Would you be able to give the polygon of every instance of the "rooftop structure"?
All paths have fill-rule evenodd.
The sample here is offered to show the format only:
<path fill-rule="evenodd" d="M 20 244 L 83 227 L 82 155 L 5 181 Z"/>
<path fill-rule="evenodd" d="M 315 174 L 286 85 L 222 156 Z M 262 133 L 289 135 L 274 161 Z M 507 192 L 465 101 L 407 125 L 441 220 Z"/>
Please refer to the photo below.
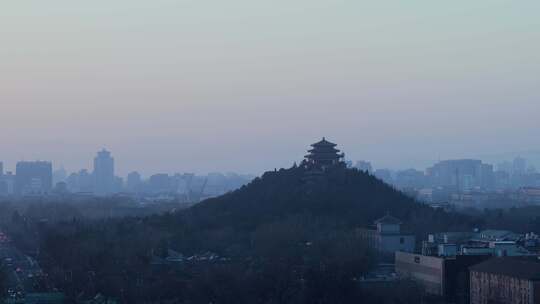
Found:
<path fill-rule="evenodd" d="M 311 145 L 312 149 L 308 150 L 309 154 L 305 156 L 307 164 L 313 167 L 324 170 L 329 167 L 338 165 L 342 163 L 342 159 L 344 158 L 344 154 L 334 147 L 338 146 L 337 145 L 328 141 L 324 138 L 320 141 Z"/>
<path fill-rule="evenodd" d="M 522 236 L 511 231 L 503 230 L 495 230 L 487 229 L 489 230 L 484 230 L 480 232 L 476 235 L 474 239 L 476 240 L 483 241 L 518 241 Z"/>
<path fill-rule="evenodd" d="M 381 224 L 399 225 L 402 224 L 401 220 L 397 219 L 397 218 L 392 216 L 389 214 L 388 214 L 383 217 L 379 219 L 374 222 L 376 225 Z"/>
<path fill-rule="evenodd" d="M 397 251 L 413 252 L 415 248 L 415 236 L 410 234 L 404 233 L 401 230 L 402 221 L 388 214 L 374 222 L 376 229 L 358 229 L 358 233 L 361 238 L 367 241 L 370 246 L 382 253 L 393 253 Z"/>
<path fill-rule="evenodd" d="M 504 230 L 484 230 L 482 231 L 460 232 L 446 232 L 434 234 L 429 234 L 427 240 L 422 242 L 422 254 L 429 256 L 445 256 L 468 255 L 510 256 L 530 256 L 535 254 L 538 243 L 538 237 L 533 233 L 525 235 L 517 234 L 513 232 Z"/>

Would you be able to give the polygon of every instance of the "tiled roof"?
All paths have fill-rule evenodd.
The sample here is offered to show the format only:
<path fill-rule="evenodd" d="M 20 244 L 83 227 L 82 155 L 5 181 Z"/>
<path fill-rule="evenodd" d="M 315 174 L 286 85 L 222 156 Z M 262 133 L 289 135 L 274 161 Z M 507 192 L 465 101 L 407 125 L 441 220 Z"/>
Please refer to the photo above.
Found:
<path fill-rule="evenodd" d="M 324 138 L 320 141 L 312 145 L 314 147 L 321 146 L 334 147 L 337 145 L 333 143 L 326 140 L 326 138 L 322 137 Z"/>
<path fill-rule="evenodd" d="M 397 225 L 402 223 L 400 220 L 388 214 L 383 217 L 375 221 L 375 224 L 380 224 L 378 223 L 387 224 L 392 224 Z"/>

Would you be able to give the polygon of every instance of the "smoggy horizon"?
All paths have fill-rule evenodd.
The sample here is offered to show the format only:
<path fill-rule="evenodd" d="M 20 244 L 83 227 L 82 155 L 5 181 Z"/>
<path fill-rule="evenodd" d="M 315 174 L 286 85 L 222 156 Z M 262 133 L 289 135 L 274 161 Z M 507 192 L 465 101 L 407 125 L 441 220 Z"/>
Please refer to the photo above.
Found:
<path fill-rule="evenodd" d="M 539 165 L 538 124 L 539 115 L 540 21 L 536 15 L 540 5 L 537 1 L 455 1 L 447 3 L 428 3 L 423 1 L 358 3 L 343 1 L 304 0 L 261 3 L 245 0 L 219 1 L 124 0 L 78 3 L 62 0 L 53 4 L 31 0 L 4 4 L 0 14 L 0 65 L 1 145 L 0 159 L 10 171 L 18 160 L 51 160 L 56 167 L 64 166 L 69 172 L 92 167 L 92 160 L 98 150 L 105 148 L 113 152 L 120 176 L 135 169 L 146 174 L 157 172 L 197 172 L 232 171 L 255 174 L 301 161 L 309 145 L 324 136 L 337 144 L 350 160 L 370 160 L 376 168 L 425 168 L 440 159 L 479 158 L 491 163 L 521 155 Z"/>
<path fill-rule="evenodd" d="M 540 151 L 522 151 L 518 153 L 514 152 L 497 154 L 490 154 L 478 155 L 471 157 L 457 157 L 444 159 L 430 160 L 424 160 L 425 165 L 413 166 L 415 165 L 394 167 L 383 166 L 368 159 L 352 159 L 346 155 L 345 161 L 352 161 L 353 165 L 358 161 L 367 161 L 371 162 L 375 169 L 388 169 L 396 171 L 408 169 L 416 169 L 422 171 L 440 161 L 455 159 L 477 159 L 489 164 L 493 165 L 496 171 L 497 165 L 503 162 L 512 162 L 516 157 L 525 158 L 528 167 L 537 168 L 540 158 Z M 251 175 L 259 175 L 266 171 L 270 171 L 279 168 L 288 168 L 295 163 L 300 163 L 303 158 L 292 161 L 288 164 L 283 166 L 271 168 L 265 168 L 259 171 L 241 171 L 233 169 L 200 171 L 202 170 L 194 170 L 176 169 L 179 163 L 171 163 L 169 167 L 165 167 L 161 170 L 156 171 L 145 169 L 129 168 L 125 167 L 122 160 L 118 160 L 114 154 L 111 155 L 115 160 L 116 175 L 121 176 L 125 176 L 131 172 L 136 171 L 147 177 L 153 174 L 162 173 L 174 174 L 179 173 L 187 173 L 206 174 L 218 172 L 225 173 L 231 172 L 235 173 Z M 24 158 L 8 163 L 1 161 L 5 172 L 15 172 L 15 166 L 18 161 L 48 161 L 52 162 L 54 170 L 63 169 L 69 172 L 77 172 L 85 168 L 91 172 L 93 168 L 93 158 L 97 155 L 93 155 L 87 162 L 79 167 L 70 168 L 65 166 L 62 161 L 53 161 L 49 159 L 26 159 Z"/>

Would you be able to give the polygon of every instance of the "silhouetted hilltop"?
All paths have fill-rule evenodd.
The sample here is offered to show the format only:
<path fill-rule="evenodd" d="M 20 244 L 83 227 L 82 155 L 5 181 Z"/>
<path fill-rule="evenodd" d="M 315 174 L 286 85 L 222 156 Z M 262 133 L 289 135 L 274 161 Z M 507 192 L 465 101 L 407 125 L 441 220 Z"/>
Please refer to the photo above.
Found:
<path fill-rule="evenodd" d="M 265 224 L 282 221 L 291 217 L 303 217 L 303 222 L 310 221 L 329 223 L 344 232 L 355 228 L 371 225 L 373 221 L 388 212 L 404 221 L 406 227 L 418 234 L 424 234 L 428 226 L 430 231 L 463 228 L 469 224 L 465 216 L 438 211 L 416 201 L 367 173 L 356 169 L 347 169 L 342 159 L 346 156 L 338 149 L 336 144 L 324 139 L 312 144 L 300 166 L 295 165 L 291 168 L 266 173 L 241 189 L 217 198 L 207 200 L 185 212 L 185 218 L 193 225 L 192 229 L 215 229 L 227 227 L 236 231 L 252 231 Z"/>
<path fill-rule="evenodd" d="M 269 172 L 238 190 L 217 198 L 209 199 L 187 210 L 184 215 L 191 218 L 190 221 L 200 227 L 230 226 L 235 228 L 251 230 L 264 223 L 275 221 L 294 215 L 300 215 L 326 219 L 338 222 L 346 227 L 370 226 L 375 219 L 389 213 L 403 220 L 406 226 L 418 233 L 424 232 L 422 228 L 428 225 L 433 230 L 454 228 L 468 224 L 467 217 L 456 214 L 450 214 L 418 202 L 376 178 L 362 171 L 340 167 L 329 168 L 313 179 L 309 178 L 311 169 L 304 166 L 295 166 L 291 168 Z"/>

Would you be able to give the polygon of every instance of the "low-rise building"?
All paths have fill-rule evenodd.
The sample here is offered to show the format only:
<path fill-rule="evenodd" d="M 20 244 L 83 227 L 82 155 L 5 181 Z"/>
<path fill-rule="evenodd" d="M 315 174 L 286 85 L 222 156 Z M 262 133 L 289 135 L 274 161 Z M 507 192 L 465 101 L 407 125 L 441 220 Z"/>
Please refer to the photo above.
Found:
<path fill-rule="evenodd" d="M 428 240 L 422 242 L 422 254 L 430 256 L 478 255 L 507 256 L 526 256 L 534 254 L 528 249 L 537 244 L 534 234 L 526 236 L 509 231 L 503 230 L 482 230 L 484 231 L 458 232 L 447 232 L 428 235 Z"/>
<path fill-rule="evenodd" d="M 474 236 L 473 240 L 482 241 L 518 241 L 522 236 L 519 234 L 506 230 L 497 230 L 487 229 L 489 230 L 485 230 L 481 231 Z"/>
<path fill-rule="evenodd" d="M 470 304 L 487 304 L 491 303 L 506 304 L 529 304 L 540 303 L 540 260 L 537 258 L 529 258 L 502 257 L 491 259 L 470 267 Z"/>
<path fill-rule="evenodd" d="M 468 303 L 469 291 L 469 267 L 490 258 L 487 256 L 445 256 L 440 257 L 400 252 L 396 252 L 395 263 L 396 273 L 402 278 L 414 280 L 422 286 L 427 294 L 443 297 L 448 303 Z"/>
<path fill-rule="evenodd" d="M 392 254 L 397 251 L 410 252 L 414 252 L 415 248 L 415 235 L 404 233 L 401 230 L 401 226 L 402 222 L 398 219 L 390 215 L 387 215 L 374 222 L 376 229 L 358 229 L 359 237 L 363 239 L 373 248 L 380 252 Z"/>

